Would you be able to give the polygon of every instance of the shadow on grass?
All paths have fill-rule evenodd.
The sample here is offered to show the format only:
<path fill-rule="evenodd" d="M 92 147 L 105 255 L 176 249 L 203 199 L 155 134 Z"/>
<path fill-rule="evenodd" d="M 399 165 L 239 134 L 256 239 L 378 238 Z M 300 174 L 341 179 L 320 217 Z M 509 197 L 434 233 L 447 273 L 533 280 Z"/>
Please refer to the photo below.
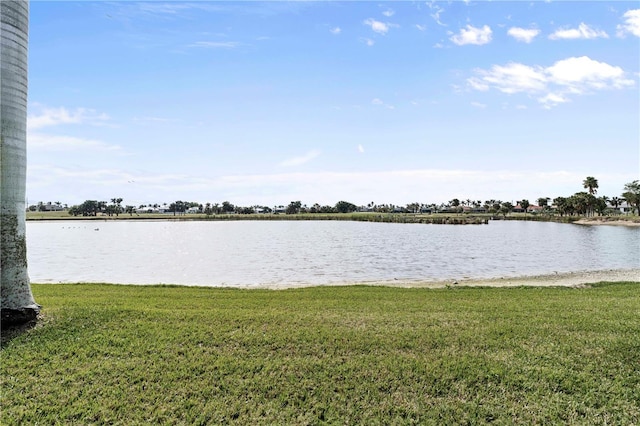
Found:
<path fill-rule="evenodd" d="M 11 324 L 7 325 L 3 324 L 1 325 L 0 340 L 0 349 L 4 349 L 9 342 L 39 325 L 44 319 L 40 313 L 36 318 L 30 321 L 20 324 Z"/>

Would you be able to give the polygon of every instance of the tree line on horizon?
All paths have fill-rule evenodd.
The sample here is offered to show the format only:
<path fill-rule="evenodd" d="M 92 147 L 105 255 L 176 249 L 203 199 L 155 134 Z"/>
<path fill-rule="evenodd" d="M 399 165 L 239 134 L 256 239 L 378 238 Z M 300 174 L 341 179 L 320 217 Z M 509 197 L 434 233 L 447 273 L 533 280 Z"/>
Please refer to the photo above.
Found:
<path fill-rule="evenodd" d="M 322 205 L 315 203 L 310 206 L 299 201 L 292 201 L 287 206 L 279 205 L 271 207 L 262 205 L 242 206 L 235 205 L 228 201 L 220 203 L 203 203 L 177 200 L 171 203 L 132 205 L 122 205 L 123 198 L 115 197 L 109 201 L 86 200 L 81 204 L 69 207 L 59 202 L 45 204 L 41 202 L 28 208 L 33 211 L 47 210 L 52 205 L 57 206 L 56 210 L 67 210 L 71 216 L 96 216 L 101 213 L 110 216 L 118 216 L 123 213 L 131 215 L 143 212 L 153 212 L 162 211 L 179 215 L 191 212 L 204 214 L 208 216 L 220 214 L 254 214 L 258 213 L 273 214 L 330 213 L 350 213 L 358 211 L 366 211 L 380 213 L 461 213 L 465 212 L 499 214 L 506 215 L 514 211 L 522 211 L 526 213 L 533 205 L 526 199 L 519 200 L 515 206 L 510 202 L 493 199 L 483 201 L 467 199 L 463 200 L 455 198 L 445 203 L 437 204 L 430 204 L 415 202 L 402 206 L 391 204 L 377 204 L 373 201 L 364 206 L 358 206 L 347 201 L 340 201 L 333 205 Z M 560 196 L 555 198 L 541 197 L 536 200 L 539 212 L 548 214 L 592 216 L 596 214 L 603 215 L 610 209 L 615 211 L 626 202 L 640 215 L 640 181 L 636 180 L 626 184 L 620 197 L 596 196 L 599 185 L 596 178 L 588 176 L 582 183 L 584 190 L 567 197 Z"/>

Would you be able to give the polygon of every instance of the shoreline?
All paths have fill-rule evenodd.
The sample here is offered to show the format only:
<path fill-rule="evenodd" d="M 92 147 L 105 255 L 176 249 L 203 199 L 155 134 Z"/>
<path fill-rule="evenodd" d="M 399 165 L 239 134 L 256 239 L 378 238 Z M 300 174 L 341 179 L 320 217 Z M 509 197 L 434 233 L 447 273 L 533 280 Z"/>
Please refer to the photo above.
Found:
<path fill-rule="evenodd" d="M 584 218 L 572 223 L 577 225 L 592 226 L 599 226 L 604 225 L 619 226 L 636 227 L 640 227 L 640 221 L 619 219 L 606 218 L 602 218 L 588 219 Z"/>
<path fill-rule="evenodd" d="M 520 216 L 511 216 L 504 218 L 487 215 L 453 215 L 447 214 L 419 215 L 400 213 L 349 213 L 317 214 L 305 213 L 307 214 L 284 215 L 272 214 L 264 215 L 260 214 L 244 215 L 216 215 L 207 217 L 199 214 L 195 215 L 151 215 L 121 216 L 117 217 L 99 216 L 73 217 L 65 216 L 27 215 L 26 222 L 94 222 L 137 221 L 155 222 L 159 221 L 174 222 L 201 221 L 226 222 L 231 221 L 343 221 L 391 223 L 450 224 L 488 224 L 494 221 L 525 221 L 562 223 L 589 226 L 604 225 L 634 227 L 640 227 L 640 218 L 633 216 L 624 217 L 618 216 L 607 216 L 586 218 L 549 216 L 532 217 Z"/>
<path fill-rule="evenodd" d="M 595 283 L 602 282 L 627 281 L 640 283 L 640 268 L 638 269 L 583 271 L 569 272 L 549 274 L 507 277 L 472 279 L 448 280 L 398 284 L 388 283 L 386 285 L 397 287 L 418 288 L 472 287 L 517 287 L 521 286 L 534 287 L 580 287 Z"/>
<path fill-rule="evenodd" d="M 477 278 L 451 279 L 420 281 L 407 281 L 399 280 L 387 281 L 337 282 L 324 284 L 310 283 L 273 283 L 223 286 L 217 285 L 156 283 L 139 284 L 131 283 L 103 283 L 41 282 L 32 282 L 37 285 L 77 284 L 98 284 L 136 286 L 166 286 L 189 287 L 207 287 L 217 289 L 262 290 L 282 290 L 318 287 L 369 286 L 376 286 L 402 288 L 419 288 L 438 289 L 452 287 L 490 287 L 494 288 L 505 287 L 571 287 L 578 288 L 601 282 L 616 282 L 627 281 L 640 283 L 640 268 L 634 269 L 618 269 L 568 272 L 549 274 L 501 277 L 489 278 Z"/>
<path fill-rule="evenodd" d="M 352 285 L 396 287 L 401 288 L 425 288 L 434 289 L 452 287 L 518 287 L 522 286 L 531 287 L 581 287 L 600 282 L 612 282 L 627 281 L 640 283 L 640 268 L 636 269 L 618 269 L 591 271 L 582 271 L 535 275 L 489 278 L 474 278 L 419 281 L 404 281 L 400 280 L 388 281 L 378 281 L 355 283 L 334 283 L 319 286 L 347 286 Z M 251 288 L 263 289 L 284 290 L 294 288 L 315 287 L 320 285 L 291 284 L 277 284 Z"/>

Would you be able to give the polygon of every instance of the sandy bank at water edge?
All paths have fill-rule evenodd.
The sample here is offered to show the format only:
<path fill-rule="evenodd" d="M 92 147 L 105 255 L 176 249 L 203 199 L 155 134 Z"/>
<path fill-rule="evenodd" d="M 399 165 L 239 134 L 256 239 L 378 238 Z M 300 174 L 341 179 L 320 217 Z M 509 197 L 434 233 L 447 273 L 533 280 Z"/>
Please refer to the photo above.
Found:
<path fill-rule="evenodd" d="M 377 282 L 347 283 L 333 283 L 327 285 L 334 286 L 359 284 L 364 285 L 398 287 L 407 288 L 444 288 L 448 286 L 455 287 L 465 286 L 470 287 L 516 287 L 521 286 L 544 287 L 578 287 L 599 282 L 628 281 L 640 283 L 640 269 L 625 270 L 585 271 L 532 276 L 506 277 L 483 279 L 456 279 L 436 281 L 404 281 L 400 280 Z M 290 284 L 274 284 L 261 287 L 275 290 L 316 286 L 318 285 Z"/>
<path fill-rule="evenodd" d="M 597 219 L 581 219 L 571 223 L 579 225 L 589 225 L 587 226 L 596 225 L 606 225 L 621 226 L 636 227 L 640 227 L 640 218 L 638 221 L 632 220 L 614 220 L 610 218 L 601 218 Z"/>

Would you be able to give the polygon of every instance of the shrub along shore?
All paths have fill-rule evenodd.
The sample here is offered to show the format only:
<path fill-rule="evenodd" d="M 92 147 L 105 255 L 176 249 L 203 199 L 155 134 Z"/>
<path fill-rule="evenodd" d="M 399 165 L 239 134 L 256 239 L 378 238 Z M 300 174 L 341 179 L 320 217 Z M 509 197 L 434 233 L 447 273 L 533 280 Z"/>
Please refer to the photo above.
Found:
<path fill-rule="evenodd" d="M 0 370 L 2 397 L 1 424 L 392 424 L 639 424 L 640 417 L 640 283 L 620 282 L 577 287 L 548 287 L 419 289 L 359 286 L 302 288 L 279 291 L 160 286 L 127 286 L 88 284 L 32 285 L 36 300 L 44 306 L 41 319 L 34 328 L 12 336 L 4 330 Z"/>

